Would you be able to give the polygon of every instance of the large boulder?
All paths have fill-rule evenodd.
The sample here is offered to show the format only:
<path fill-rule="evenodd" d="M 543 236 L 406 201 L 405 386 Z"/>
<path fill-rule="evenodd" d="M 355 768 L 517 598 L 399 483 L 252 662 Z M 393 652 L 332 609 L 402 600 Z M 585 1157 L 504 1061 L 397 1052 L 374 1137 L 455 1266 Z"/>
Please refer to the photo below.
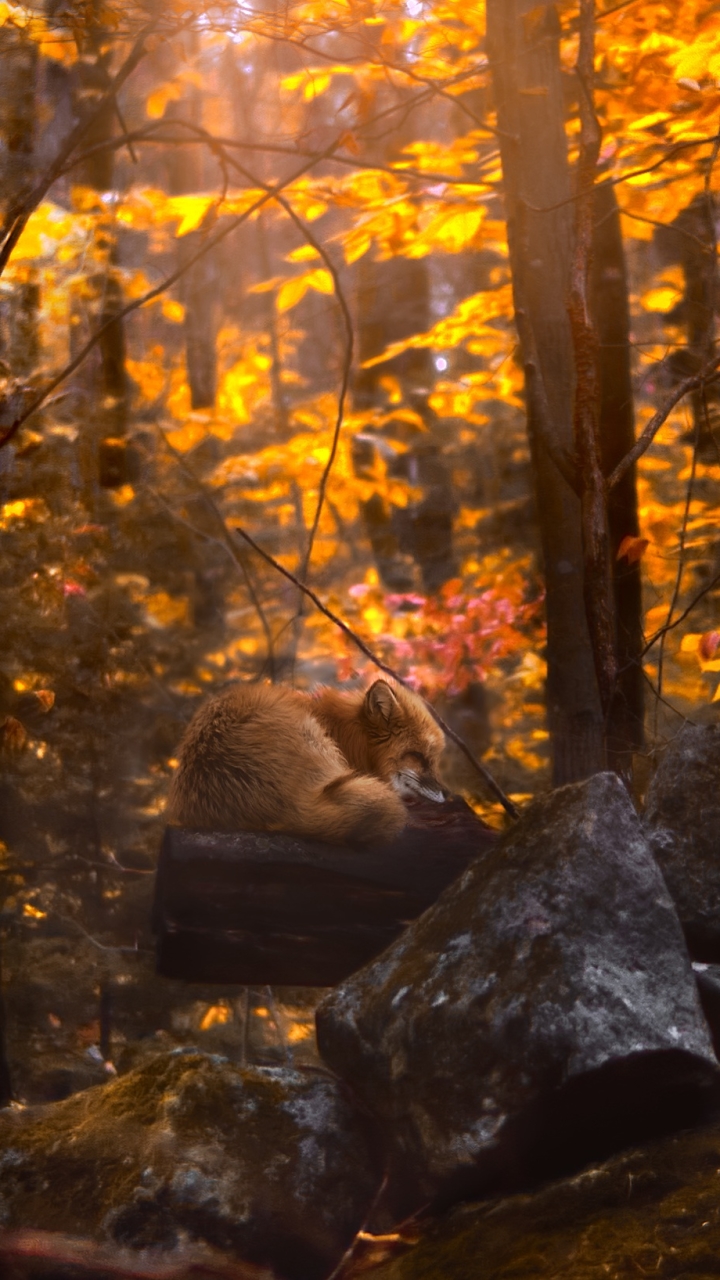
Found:
<path fill-rule="evenodd" d="M 392 1150 L 390 1186 L 397 1210 L 407 1211 L 420 1202 L 521 1186 L 611 1151 L 633 1139 L 693 1120 L 705 1108 L 718 1072 L 677 915 L 629 798 L 617 775 L 606 773 L 538 799 L 496 847 L 485 852 L 394 945 L 331 993 L 316 1011 L 319 1049 L 326 1062 L 382 1120 Z"/>
<path fill-rule="evenodd" d="M 645 818 L 649 840 L 676 906 L 693 959 L 708 962 L 720 962 L 720 725 L 706 726 L 685 725 L 666 750 L 648 791 Z"/>
<path fill-rule="evenodd" d="M 322 1277 L 332 1269 L 362 1223 L 383 1175 L 364 1124 L 348 1101 L 341 1085 L 323 1070 L 294 1071 L 282 1068 L 237 1068 L 222 1058 L 175 1050 L 108 1084 L 50 1105 L 0 1113 L 0 1228 L 54 1230 L 132 1247 L 172 1249 L 185 1239 L 198 1240 L 272 1268 L 281 1275 L 302 1280 Z"/>

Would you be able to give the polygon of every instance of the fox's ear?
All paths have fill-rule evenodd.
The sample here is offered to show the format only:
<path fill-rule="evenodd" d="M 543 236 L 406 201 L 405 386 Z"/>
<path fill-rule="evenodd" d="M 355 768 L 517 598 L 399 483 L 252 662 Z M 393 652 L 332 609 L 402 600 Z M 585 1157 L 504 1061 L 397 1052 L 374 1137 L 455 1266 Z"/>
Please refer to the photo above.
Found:
<path fill-rule="evenodd" d="M 400 705 L 396 696 L 389 684 L 383 680 L 377 680 L 368 690 L 365 696 L 365 709 L 371 719 L 382 722 L 387 725 L 393 720 L 400 710 Z"/>

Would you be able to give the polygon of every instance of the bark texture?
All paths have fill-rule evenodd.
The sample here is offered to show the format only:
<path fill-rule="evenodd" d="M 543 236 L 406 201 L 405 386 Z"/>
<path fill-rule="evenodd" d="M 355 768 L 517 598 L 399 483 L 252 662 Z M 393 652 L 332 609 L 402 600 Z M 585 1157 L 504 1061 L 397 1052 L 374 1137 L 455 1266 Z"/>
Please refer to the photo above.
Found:
<path fill-rule="evenodd" d="M 590 304 L 599 339 L 598 358 L 600 385 L 599 428 L 603 474 L 608 476 L 633 445 L 635 438 L 633 395 L 630 362 L 630 327 L 627 278 L 618 208 L 614 187 L 604 184 L 595 187 L 595 219 L 590 280 Z M 625 536 L 639 536 L 636 471 L 633 465 L 608 492 L 607 512 L 615 602 L 618 674 L 607 729 L 608 765 L 627 778 L 631 771 L 632 753 L 642 747 L 644 739 L 644 684 L 640 654 L 643 646 L 641 580 L 640 561 L 617 560 L 618 547 Z"/>
<path fill-rule="evenodd" d="M 570 180 L 564 124 L 565 111 L 559 54 L 557 18 L 553 6 L 539 8 L 530 0 L 488 0 L 488 42 L 497 110 L 504 178 L 506 215 L 516 308 L 526 380 L 528 425 L 534 472 L 547 595 L 548 651 L 547 704 L 555 785 L 581 779 L 604 767 L 603 722 L 583 597 L 583 558 L 579 501 L 570 483 L 572 470 L 574 362 L 567 306 L 573 227 Z"/>

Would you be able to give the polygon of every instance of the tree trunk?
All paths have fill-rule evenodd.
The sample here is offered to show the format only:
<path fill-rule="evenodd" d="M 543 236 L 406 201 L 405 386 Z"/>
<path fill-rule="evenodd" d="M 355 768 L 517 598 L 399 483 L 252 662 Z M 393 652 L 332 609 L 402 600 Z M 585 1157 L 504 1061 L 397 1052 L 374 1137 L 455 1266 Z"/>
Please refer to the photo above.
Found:
<path fill-rule="evenodd" d="M 433 434 L 435 417 L 427 402 L 434 381 L 430 349 L 411 349 L 393 359 L 365 369 L 364 362 L 378 355 L 389 345 L 426 330 L 431 326 L 428 260 L 399 258 L 381 262 L 367 257 L 360 262 L 357 275 L 358 368 L 354 380 L 354 408 L 358 411 L 387 407 L 387 397 L 383 388 L 383 379 L 396 377 L 402 390 L 403 403 L 423 418 L 427 434 L 410 427 L 409 448 L 390 468 L 424 490 L 422 499 L 405 509 L 390 509 L 377 493 L 362 504 L 364 522 L 382 581 L 391 590 L 408 590 L 412 585 L 412 562 L 419 566 L 425 591 L 436 591 L 456 570 L 453 548 L 453 517 L 455 506 L 448 470 L 440 446 Z M 368 437 L 354 441 L 353 455 L 357 474 L 371 476 L 376 447 Z"/>
<path fill-rule="evenodd" d="M 548 400 L 556 454 L 571 455 L 573 443 L 574 362 L 567 306 L 573 234 L 572 195 L 564 127 L 565 113 L 559 54 L 557 17 L 552 6 L 538 8 L 532 0 L 487 0 L 488 42 L 499 125 L 508 236 L 516 307 L 534 337 L 539 376 Z M 526 379 L 527 413 L 545 577 L 548 638 L 547 702 L 554 785 L 586 778 L 605 766 L 603 723 L 583 598 L 583 564 L 579 500 L 543 443 L 543 415 L 537 378 Z M 523 361 L 527 370 L 532 356 L 526 338 L 521 343 Z"/>
<path fill-rule="evenodd" d="M 608 475 L 634 444 L 635 430 L 630 357 L 630 327 L 627 278 L 618 208 L 614 187 L 602 184 L 595 189 L 595 222 L 590 290 L 592 310 L 599 338 L 600 404 L 600 437 L 604 475 Z M 624 537 L 639 535 L 635 466 L 630 468 L 608 495 L 608 518 L 617 625 L 617 652 L 619 673 L 607 728 L 608 765 L 625 778 L 631 775 L 632 753 L 642 748 L 644 738 L 644 687 L 641 656 L 643 641 L 640 561 L 617 560 L 617 551 Z"/>
<path fill-rule="evenodd" d="M 192 410 L 213 408 L 217 389 L 216 310 L 217 278 L 212 254 L 208 254 L 186 272 L 182 278 L 180 295 L 185 308 L 184 326 L 187 373 Z M 201 146 L 173 147 L 169 159 L 169 187 L 171 194 L 179 195 L 197 192 L 203 188 L 203 156 Z M 180 103 L 169 105 L 165 113 L 167 119 L 184 119 L 199 126 L 202 121 L 202 94 L 198 86 L 190 86 Z M 179 265 L 185 263 L 196 253 L 202 241 L 203 233 L 199 229 L 184 236 L 178 242 Z"/>
<path fill-rule="evenodd" d="M 79 437 L 80 465 L 84 503 L 92 514 L 97 508 L 98 488 L 116 488 L 131 480 L 132 465 L 126 439 L 130 392 L 126 369 L 126 347 L 123 321 L 117 320 L 106 329 L 99 341 L 97 358 L 88 361 L 80 374 L 81 394 L 86 401 L 84 416 L 87 422 Z M 112 213 L 97 212 L 96 216 L 94 253 L 99 261 L 99 268 L 87 281 L 92 297 L 81 301 L 71 339 L 71 351 L 82 344 L 92 331 L 102 328 L 121 310 L 123 304 L 122 289 L 118 273 L 115 229 Z M 93 100 L 106 92 L 109 76 L 105 46 L 106 33 L 98 22 L 89 28 L 84 56 L 75 67 L 77 115 L 92 109 Z M 109 147 L 89 157 L 80 168 L 79 181 L 99 194 L 111 190 L 114 177 L 114 151 Z M 96 119 L 86 135 L 85 144 L 88 149 L 98 147 L 113 138 L 116 107 L 110 102 Z"/>
<path fill-rule="evenodd" d="M 31 187 L 34 176 L 34 152 L 36 137 L 36 101 L 38 58 L 38 47 L 27 31 L 8 23 L 0 29 L 0 125 L 5 147 L 0 173 L 3 206 L 14 203 L 23 191 Z M 19 382 L 27 380 L 36 369 L 39 353 L 38 316 L 40 292 L 35 268 L 29 266 L 24 269 L 23 279 L 17 266 L 12 292 L 4 301 L 2 309 L 2 331 L 0 355 L 11 377 Z"/>

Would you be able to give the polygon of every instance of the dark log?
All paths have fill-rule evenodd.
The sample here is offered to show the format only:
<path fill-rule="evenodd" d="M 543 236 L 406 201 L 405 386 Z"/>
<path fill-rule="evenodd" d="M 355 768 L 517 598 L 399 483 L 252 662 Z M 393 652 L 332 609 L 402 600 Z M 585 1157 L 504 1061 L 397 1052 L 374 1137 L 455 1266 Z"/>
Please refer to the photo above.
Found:
<path fill-rule="evenodd" d="M 382 952 L 497 836 L 460 798 L 454 798 L 441 805 L 426 802 L 413 806 L 411 822 L 395 842 L 363 851 L 272 833 L 211 833 L 167 828 L 161 850 L 153 913 L 153 929 L 157 937 L 157 970 L 164 976 L 198 982 L 250 985 L 332 986 Z"/>

